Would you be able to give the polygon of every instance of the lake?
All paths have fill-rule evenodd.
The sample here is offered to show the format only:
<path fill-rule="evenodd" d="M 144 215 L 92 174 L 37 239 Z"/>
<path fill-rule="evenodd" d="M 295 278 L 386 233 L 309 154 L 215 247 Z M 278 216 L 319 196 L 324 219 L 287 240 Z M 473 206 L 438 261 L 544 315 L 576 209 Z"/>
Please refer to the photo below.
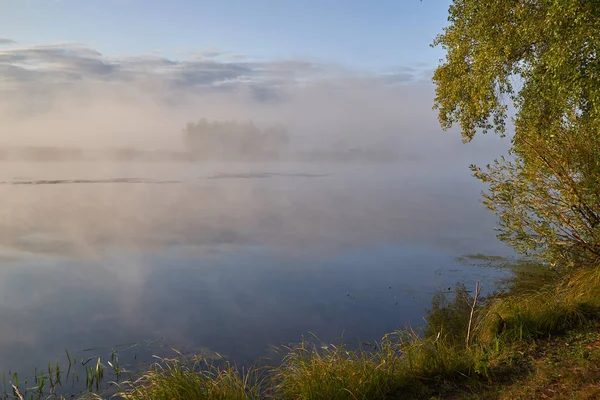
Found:
<path fill-rule="evenodd" d="M 65 356 L 65 347 L 73 354 L 95 355 L 120 344 L 134 343 L 138 346 L 128 351 L 141 361 L 171 346 L 185 353 L 214 351 L 236 362 L 249 363 L 269 353 L 270 346 L 298 341 L 312 333 L 325 342 L 338 338 L 373 340 L 406 324 L 419 325 L 435 290 L 447 290 L 459 281 L 469 286 L 480 279 L 488 291 L 503 272 L 461 264 L 456 258 L 468 253 L 507 255 L 511 253 L 494 237 L 495 218 L 479 202 L 481 187 L 465 167 L 463 172 L 423 166 L 416 169 L 400 164 L 345 164 L 319 165 L 280 163 L 264 164 L 120 163 L 4 163 L 0 173 L 0 259 L 0 370 L 26 371 Z"/>

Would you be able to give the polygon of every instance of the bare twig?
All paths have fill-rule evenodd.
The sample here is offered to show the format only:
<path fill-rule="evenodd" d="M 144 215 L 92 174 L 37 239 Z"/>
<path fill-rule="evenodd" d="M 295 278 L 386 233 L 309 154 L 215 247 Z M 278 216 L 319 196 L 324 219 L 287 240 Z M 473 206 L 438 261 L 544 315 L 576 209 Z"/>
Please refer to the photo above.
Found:
<path fill-rule="evenodd" d="M 473 303 L 470 307 L 471 309 L 466 339 L 466 345 L 467 349 L 470 346 L 471 332 L 472 325 L 474 313 L 476 308 L 481 289 L 481 286 L 479 281 L 477 281 L 476 284 L 475 293 L 473 301 Z"/>
<path fill-rule="evenodd" d="M 18 389 L 15 385 L 11 383 L 11 384 L 13 391 L 14 395 L 20 400 L 24 400 L 23 396 L 22 395 Z"/>

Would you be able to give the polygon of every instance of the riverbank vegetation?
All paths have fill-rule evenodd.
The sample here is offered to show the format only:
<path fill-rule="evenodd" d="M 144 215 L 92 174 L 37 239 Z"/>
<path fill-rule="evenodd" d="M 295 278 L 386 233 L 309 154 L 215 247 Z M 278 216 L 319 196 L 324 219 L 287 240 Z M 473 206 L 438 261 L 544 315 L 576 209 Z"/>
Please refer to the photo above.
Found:
<path fill-rule="evenodd" d="M 324 344 L 317 341 L 307 341 L 281 349 L 284 355 L 282 364 L 258 370 L 238 370 L 229 365 L 223 368 L 186 367 L 180 359 L 158 363 L 141 379 L 125 386 L 122 396 L 133 399 L 263 399 L 328 399 L 463 398 L 467 399 L 488 398 L 592 398 L 600 394 L 597 382 L 600 376 L 600 269 L 591 268 L 566 274 L 540 274 L 536 272 L 517 272 L 510 289 L 479 301 L 474 308 L 474 293 L 459 285 L 452 297 L 439 293 L 434 298 L 426 319 L 427 324 L 423 332 L 415 332 L 409 329 L 388 334 L 376 343 L 364 344 L 358 349 L 341 344 Z"/>
<path fill-rule="evenodd" d="M 134 400 L 167 399 L 277 399 L 285 400 L 353 399 L 505 399 L 524 398 L 585 399 L 600 396 L 600 300 L 600 268 L 588 268 L 564 273 L 546 272 L 529 264 L 518 264 L 505 289 L 487 297 L 476 297 L 478 292 L 457 284 L 453 293 L 441 292 L 434 295 L 422 329 L 407 329 L 390 333 L 377 342 L 354 345 L 342 343 L 322 343 L 315 338 L 277 349 L 282 357 L 281 361 L 268 366 L 240 368 L 224 360 L 182 355 L 170 359 L 160 358 L 144 372 L 133 374 L 123 368 L 120 372 L 125 379 L 111 384 L 95 373 L 99 364 L 107 371 L 116 364 L 98 360 L 90 368 L 91 382 L 83 398 L 121 398 Z M 25 392 L 17 383 L 11 393 L 2 398 L 49 398 L 45 390 Z M 50 390 L 60 393 L 60 384 L 55 379 Z"/>
<path fill-rule="evenodd" d="M 499 237 L 527 256 L 536 259 L 537 268 L 517 269 L 506 290 L 482 299 L 479 290 L 457 286 L 453 296 L 435 295 L 422 332 L 411 329 L 390 333 L 377 342 L 356 347 L 307 341 L 281 349 L 283 361 L 271 367 L 245 370 L 204 360 L 160 360 L 138 379 L 118 384 L 117 397 L 133 399 L 288 399 L 293 400 L 424 399 L 433 398 L 492 399 L 539 398 L 572 399 L 600 398 L 600 211 L 600 3 L 594 1 L 454 0 L 450 8 L 449 25 L 435 41 L 447 51 L 446 58 L 435 72 L 436 105 L 443 128 L 459 124 L 465 141 L 488 131 L 512 137 L 511 153 L 486 167 L 472 166 L 474 175 L 489 185 L 484 202 L 499 218 Z M 508 124 L 514 125 L 514 131 L 508 132 Z"/>

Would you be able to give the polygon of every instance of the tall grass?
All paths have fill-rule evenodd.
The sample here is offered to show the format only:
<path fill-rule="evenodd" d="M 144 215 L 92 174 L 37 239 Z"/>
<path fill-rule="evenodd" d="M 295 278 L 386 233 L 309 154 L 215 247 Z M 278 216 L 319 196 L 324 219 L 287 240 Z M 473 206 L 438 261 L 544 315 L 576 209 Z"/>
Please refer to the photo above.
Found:
<path fill-rule="evenodd" d="M 345 400 L 368 399 L 386 399 L 398 392 L 412 393 L 418 391 L 423 381 L 429 381 L 441 378 L 447 379 L 457 376 L 468 376 L 475 368 L 475 358 L 465 349 L 455 345 L 444 336 L 425 338 L 410 329 L 389 334 L 371 348 L 355 350 L 349 350 L 344 345 L 321 348 L 305 341 L 296 347 L 290 348 L 282 364 L 274 370 L 275 398 L 301 400 L 339 399 Z"/>
<path fill-rule="evenodd" d="M 563 333 L 568 330 L 580 327 L 592 320 L 600 320 L 600 268 L 591 268 L 573 272 L 554 281 L 544 283 L 536 289 L 513 291 L 505 295 L 491 298 L 481 311 L 476 334 L 479 341 L 485 344 L 489 344 L 498 339 L 508 342 L 515 342 L 532 339 L 537 337 Z"/>
<path fill-rule="evenodd" d="M 400 392 L 408 394 L 418 392 L 424 381 L 465 377 L 472 373 L 476 365 L 470 350 L 459 347 L 441 337 L 425 338 L 411 330 L 407 330 L 387 335 L 380 341 L 362 349 L 351 349 L 342 344 L 322 346 L 308 340 L 281 350 L 286 353 L 281 364 L 268 370 L 268 376 L 263 377 L 256 370 L 242 371 L 228 364 L 221 368 L 196 361 L 190 364 L 177 359 L 162 359 L 140 378 L 123 385 L 118 397 L 131 400 L 204 399 L 257 399 L 262 398 L 300 400 L 356 400 L 387 399 Z"/>
<path fill-rule="evenodd" d="M 276 396 L 287 399 L 385 399 L 389 393 L 396 389 L 400 383 L 398 350 L 390 340 L 383 340 L 374 351 L 363 350 L 348 350 L 345 345 L 331 345 L 320 347 L 311 342 L 305 341 L 296 346 L 284 349 L 288 352 L 280 366 L 274 369 L 272 378 L 275 384 L 275 390 Z"/>
<path fill-rule="evenodd" d="M 407 396 L 424 385 L 433 385 L 437 382 L 487 377 L 500 367 L 512 361 L 514 346 L 534 338 L 563 333 L 568 330 L 582 327 L 591 321 L 600 320 L 600 267 L 573 272 L 558 278 L 552 274 L 528 274 L 517 276 L 513 286 L 514 291 L 490 297 L 476 311 L 472 345 L 466 346 L 465 341 L 470 311 L 468 306 L 473 300 L 464 286 L 458 286 L 452 300 L 447 300 L 441 295 L 435 297 L 426 319 L 428 323 L 423 336 L 407 330 L 387 335 L 372 349 L 349 350 L 343 345 L 323 348 L 307 342 L 291 348 L 281 365 L 273 371 L 277 398 L 300 400 L 341 399 L 386 399 L 400 392 Z"/>
<path fill-rule="evenodd" d="M 126 383 L 123 391 L 119 393 L 119 397 L 132 400 L 250 400 L 259 398 L 258 385 L 255 380 L 256 375 L 250 372 L 242 371 L 229 364 L 219 368 L 210 363 L 206 363 L 201 359 L 196 359 L 190 364 L 178 359 L 161 359 L 149 369 L 150 370 L 137 380 Z"/>

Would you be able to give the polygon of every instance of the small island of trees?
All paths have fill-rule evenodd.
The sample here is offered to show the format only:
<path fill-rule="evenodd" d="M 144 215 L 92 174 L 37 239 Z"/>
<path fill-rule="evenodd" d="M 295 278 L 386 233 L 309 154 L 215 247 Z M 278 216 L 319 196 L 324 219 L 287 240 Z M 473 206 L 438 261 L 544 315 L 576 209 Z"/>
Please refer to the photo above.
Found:
<path fill-rule="evenodd" d="M 203 118 L 196 123 L 189 122 L 183 130 L 185 147 L 196 159 L 278 159 L 287 149 L 289 138 L 287 129 L 279 124 L 260 129 L 251 121 L 244 123 L 240 123 L 236 121 L 209 121 Z"/>

